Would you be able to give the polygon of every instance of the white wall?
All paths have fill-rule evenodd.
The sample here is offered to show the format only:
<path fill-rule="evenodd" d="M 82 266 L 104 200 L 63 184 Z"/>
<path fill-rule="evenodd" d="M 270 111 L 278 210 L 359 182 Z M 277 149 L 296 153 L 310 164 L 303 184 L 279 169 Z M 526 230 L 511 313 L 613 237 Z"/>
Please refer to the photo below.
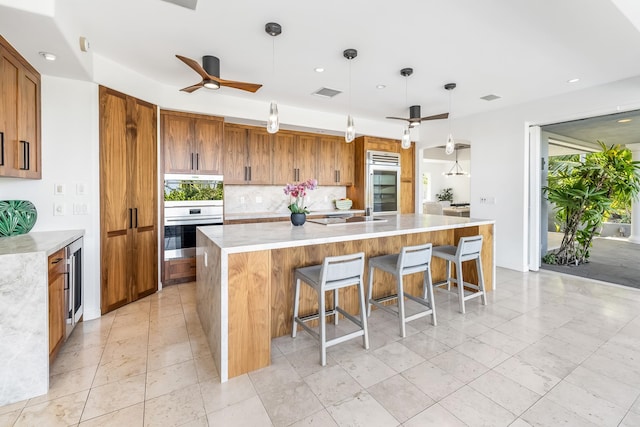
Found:
<path fill-rule="evenodd" d="M 496 265 L 521 271 L 528 270 L 528 188 L 529 184 L 528 149 L 528 126 L 535 124 L 548 124 L 640 108 L 640 76 L 608 84 L 571 92 L 564 95 L 540 100 L 514 107 L 468 117 L 456 118 L 453 125 L 454 137 L 471 141 L 471 159 L 472 171 L 470 200 L 472 217 L 495 219 Z M 423 134 L 418 149 L 442 145 L 448 130 L 446 122 L 431 127 L 428 134 Z M 480 204 L 480 198 L 495 198 L 495 204 Z M 420 173 L 425 167 L 420 165 Z"/>
<path fill-rule="evenodd" d="M 26 199 L 34 203 L 39 215 L 33 231 L 84 229 L 85 263 L 85 320 L 100 316 L 99 259 L 99 181 L 98 122 L 98 100 L 97 85 L 90 83 L 45 76 L 42 76 L 41 96 L 42 138 L 42 180 L 33 180 L 0 178 L 0 199 Z M 73 203 L 86 203 L 88 208 L 89 215 L 73 215 Z M 54 216 L 54 204 L 63 205 L 66 211 L 65 215 Z M 54 184 L 62 184 L 65 188 L 65 195 L 54 195 Z M 78 195 L 76 189 L 77 184 L 84 184 L 87 195 Z"/>

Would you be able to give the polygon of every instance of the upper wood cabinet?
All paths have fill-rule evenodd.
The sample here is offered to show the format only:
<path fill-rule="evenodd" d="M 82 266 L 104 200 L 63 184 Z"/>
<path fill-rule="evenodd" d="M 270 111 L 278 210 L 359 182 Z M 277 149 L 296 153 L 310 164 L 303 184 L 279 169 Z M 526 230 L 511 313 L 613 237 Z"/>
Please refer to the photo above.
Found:
<path fill-rule="evenodd" d="M 304 181 L 316 177 L 317 148 L 315 135 L 295 132 L 280 131 L 273 136 L 273 178 L 272 183 L 275 185 L 283 185 L 289 183 Z"/>
<path fill-rule="evenodd" d="M 102 314 L 157 291 L 158 254 L 157 182 L 157 107 L 151 104 L 104 87 L 100 87 L 100 148 L 101 288 L 101 302 Z"/>
<path fill-rule="evenodd" d="M 354 180 L 354 143 L 346 143 L 342 137 L 322 135 L 318 137 L 317 173 L 318 185 L 352 185 Z"/>
<path fill-rule="evenodd" d="M 0 36 L 0 91 L 2 95 L 0 101 L 0 176 L 7 176 L 23 178 L 41 179 L 40 96 L 40 75 L 5 39 Z"/>
<path fill-rule="evenodd" d="M 164 158 L 164 173 L 173 173 L 216 174 L 222 174 L 223 170 L 222 164 L 223 158 L 223 132 L 224 120 L 219 117 L 161 110 L 161 134 Z"/>
<path fill-rule="evenodd" d="M 266 185 L 271 184 L 272 160 L 272 136 L 265 129 L 254 127 L 230 124 L 224 124 L 224 176 L 225 184 L 243 184 Z"/>

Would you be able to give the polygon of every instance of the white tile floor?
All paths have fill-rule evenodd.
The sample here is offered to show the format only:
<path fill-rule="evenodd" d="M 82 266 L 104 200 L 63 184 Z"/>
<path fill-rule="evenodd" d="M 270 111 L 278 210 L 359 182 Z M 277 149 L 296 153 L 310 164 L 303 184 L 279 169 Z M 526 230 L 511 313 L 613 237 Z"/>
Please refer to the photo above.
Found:
<path fill-rule="evenodd" d="M 295 340 L 283 336 L 272 341 L 272 366 L 220 384 L 195 311 L 195 284 L 176 285 L 96 320 L 80 323 L 52 366 L 51 391 L 44 396 L 0 408 L 0 426 L 272 426 L 536 426 L 640 426 L 640 292 L 549 272 L 521 273 L 498 269 L 497 290 L 491 293 L 488 306 L 481 306 L 478 298 L 468 303 L 466 316 L 458 314 L 456 298 L 436 291 L 438 327 L 431 326 L 429 317 L 410 322 L 405 340 L 399 337 L 396 320 L 386 312 L 374 311 L 370 320 L 371 349 L 365 352 L 358 338 L 329 349 L 327 367 L 319 366 L 316 342 L 302 332 Z"/>

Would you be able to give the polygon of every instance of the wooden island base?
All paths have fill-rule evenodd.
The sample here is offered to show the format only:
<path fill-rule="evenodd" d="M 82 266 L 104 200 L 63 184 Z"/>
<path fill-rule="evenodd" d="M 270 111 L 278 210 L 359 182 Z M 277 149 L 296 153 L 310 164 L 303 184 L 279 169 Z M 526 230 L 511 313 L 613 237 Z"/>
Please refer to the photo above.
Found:
<path fill-rule="evenodd" d="M 198 312 L 222 381 L 270 365 L 271 338 L 291 334 L 293 306 L 293 272 L 295 268 L 322 263 L 324 257 L 364 251 L 367 258 L 375 256 L 399 252 L 403 246 L 416 245 L 430 242 L 434 245 L 456 244 L 461 237 L 480 234 L 484 236 L 482 259 L 486 289 L 491 291 L 493 284 L 494 265 L 493 254 L 493 224 L 485 222 L 479 225 L 469 225 L 435 231 L 413 232 L 389 236 L 361 238 L 362 234 L 352 240 L 302 245 L 297 242 L 290 247 L 282 247 L 270 249 L 232 252 L 221 248 L 202 232 L 198 233 L 197 269 L 198 279 Z M 395 281 L 389 274 L 377 271 L 375 277 L 376 297 L 395 293 Z M 300 311 L 302 315 L 317 312 L 317 294 L 308 287 L 302 286 Z M 351 313 L 358 314 L 357 291 L 355 286 L 340 290 L 340 305 Z M 412 294 L 421 294 L 422 275 L 412 275 L 405 278 L 405 289 Z M 432 274 L 434 282 L 445 279 L 445 262 L 435 257 L 432 262 Z M 466 263 L 464 273 L 466 281 L 476 283 L 477 275 L 474 263 Z M 327 306 L 333 305 L 332 297 L 328 295 Z M 365 287 L 368 282 L 368 273 L 365 266 Z M 240 225 L 227 227 L 244 227 Z"/>

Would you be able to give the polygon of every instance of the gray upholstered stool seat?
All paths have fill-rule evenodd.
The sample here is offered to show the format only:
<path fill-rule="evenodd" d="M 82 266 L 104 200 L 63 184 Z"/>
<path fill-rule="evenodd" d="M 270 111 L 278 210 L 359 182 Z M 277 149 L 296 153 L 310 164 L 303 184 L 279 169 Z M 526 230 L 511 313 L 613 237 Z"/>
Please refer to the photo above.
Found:
<path fill-rule="evenodd" d="M 456 283 L 459 302 L 459 308 L 461 313 L 465 314 L 465 301 L 478 297 L 482 297 L 482 303 L 486 306 L 486 295 L 484 287 L 484 280 L 482 267 L 481 252 L 483 237 L 480 235 L 476 236 L 466 237 L 461 238 L 457 246 L 444 245 L 433 247 L 433 256 L 446 260 L 446 280 L 434 284 L 435 287 L 440 286 L 447 285 L 447 289 L 450 293 L 451 282 Z M 462 263 L 467 261 L 475 261 L 478 277 L 478 284 L 474 284 L 464 281 L 462 269 Z M 456 270 L 456 278 L 452 277 L 451 272 L 451 264 L 455 262 Z M 465 287 L 476 290 L 470 294 L 466 295 L 464 289 Z"/>
<path fill-rule="evenodd" d="M 436 315 L 434 301 L 430 266 L 432 253 L 432 243 L 407 247 L 402 248 L 400 254 L 393 254 L 374 257 L 369 259 L 368 312 L 369 316 L 371 312 L 371 305 L 375 305 L 398 316 L 400 333 L 402 337 L 406 336 L 405 322 L 431 315 L 433 325 L 436 325 Z M 396 281 L 396 293 L 388 296 L 373 298 L 373 282 L 375 268 L 384 271 L 394 276 Z M 423 272 L 423 290 L 421 298 L 404 292 L 403 276 Z M 405 311 L 405 297 L 410 299 L 428 308 L 407 317 Z M 393 299 L 397 299 L 397 305 L 392 307 L 382 303 Z"/>
<path fill-rule="evenodd" d="M 330 257 L 326 257 L 321 265 L 297 268 L 294 273 L 295 287 L 292 338 L 296 337 L 297 325 L 301 325 L 305 330 L 320 341 L 320 364 L 326 366 L 326 348 L 359 336 L 363 336 L 363 345 L 365 349 L 369 348 L 367 321 L 365 309 L 363 276 L 364 268 L 364 252 L 354 254 Z M 318 295 L 318 313 L 303 317 L 299 317 L 299 298 L 301 281 L 315 289 Z M 334 315 L 334 325 L 338 324 L 338 312 L 360 327 L 358 330 L 329 340 L 326 337 L 326 316 Z M 339 289 L 352 285 L 357 285 L 360 316 L 357 318 L 344 310 L 339 305 Z M 325 298 L 325 291 L 333 291 L 334 308 L 329 310 L 326 309 Z M 317 331 L 304 323 L 313 319 L 319 319 L 319 330 Z"/>

